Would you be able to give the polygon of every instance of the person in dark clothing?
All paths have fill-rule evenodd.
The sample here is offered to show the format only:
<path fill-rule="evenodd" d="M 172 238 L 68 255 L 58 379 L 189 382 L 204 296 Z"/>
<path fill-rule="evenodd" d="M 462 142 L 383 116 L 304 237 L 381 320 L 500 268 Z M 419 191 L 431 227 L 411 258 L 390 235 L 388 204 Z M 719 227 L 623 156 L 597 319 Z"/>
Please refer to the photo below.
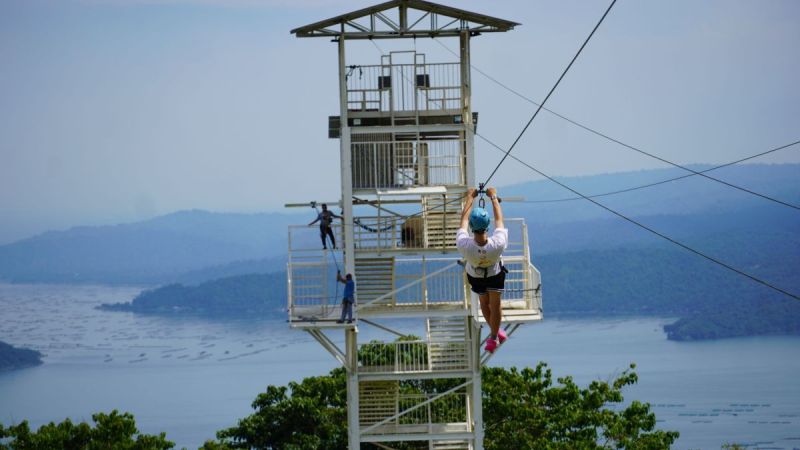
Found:
<path fill-rule="evenodd" d="M 337 281 L 345 284 L 342 302 L 342 310 L 340 319 L 336 323 L 343 323 L 347 316 L 347 323 L 352 323 L 353 307 L 355 299 L 354 295 L 355 287 L 355 283 L 353 280 L 352 274 L 348 273 L 345 277 L 341 277 L 341 272 L 337 271 Z"/>
<path fill-rule="evenodd" d="M 322 241 L 323 249 L 327 249 L 326 235 L 330 238 L 332 244 L 332 248 L 336 250 L 336 243 L 334 234 L 331 226 L 334 218 L 342 219 L 342 216 L 337 215 L 330 211 L 328 209 L 326 204 L 322 204 L 322 211 L 318 215 L 316 219 L 308 224 L 310 226 L 319 221 L 320 235 Z"/>

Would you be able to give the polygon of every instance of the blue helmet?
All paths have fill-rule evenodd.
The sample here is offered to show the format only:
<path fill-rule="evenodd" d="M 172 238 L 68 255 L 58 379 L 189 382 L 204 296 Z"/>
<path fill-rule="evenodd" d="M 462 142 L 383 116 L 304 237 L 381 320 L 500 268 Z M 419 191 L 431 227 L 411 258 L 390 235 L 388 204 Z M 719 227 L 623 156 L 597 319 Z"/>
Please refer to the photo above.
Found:
<path fill-rule="evenodd" d="M 480 207 L 475 207 L 471 212 L 469 218 L 469 224 L 473 232 L 483 232 L 487 230 L 489 226 L 490 222 L 490 218 L 486 210 Z"/>

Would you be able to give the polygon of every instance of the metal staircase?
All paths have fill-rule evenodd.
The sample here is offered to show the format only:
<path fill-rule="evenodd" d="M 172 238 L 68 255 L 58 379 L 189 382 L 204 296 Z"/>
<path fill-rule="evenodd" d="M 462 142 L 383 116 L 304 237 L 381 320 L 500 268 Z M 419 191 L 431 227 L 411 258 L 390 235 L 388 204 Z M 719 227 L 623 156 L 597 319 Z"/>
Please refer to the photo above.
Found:
<path fill-rule="evenodd" d="M 468 370 L 470 366 L 470 348 L 467 330 L 468 324 L 466 317 L 452 317 L 448 318 L 427 318 L 428 351 L 429 365 L 432 371 L 463 370 Z"/>
<path fill-rule="evenodd" d="M 460 215 L 462 203 L 458 197 L 450 196 L 423 196 L 423 212 L 425 235 L 425 248 L 455 249 L 454 237 L 460 225 Z"/>
<path fill-rule="evenodd" d="M 355 276 L 358 286 L 358 297 L 359 303 L 366 303 L 384 296 L 394 290 L 394 257 L 373 257 L 371 258 L 357 258 L 355 261 Z M 392 295 L 379 301 L 381 305 L 391 305 L 394 303 Z"/>

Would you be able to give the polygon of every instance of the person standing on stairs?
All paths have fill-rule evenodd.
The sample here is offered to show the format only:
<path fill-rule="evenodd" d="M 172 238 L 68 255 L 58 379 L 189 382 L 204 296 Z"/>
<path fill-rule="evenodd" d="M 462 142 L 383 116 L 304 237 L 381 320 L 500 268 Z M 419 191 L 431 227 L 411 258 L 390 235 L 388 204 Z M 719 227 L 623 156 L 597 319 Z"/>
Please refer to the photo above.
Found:
<path fill-rule="evenodd" d="M 483 207 L 473 207 L 473 202 L 479 191 L 471 187 L 467 192 L 465 204 L 461 216 L 461 223 L 456 235 L 456 247 L 464 258 L 467 275 L 472 291 L 479 295 L 481 312 L 490 328 L 490 335 L 487 340 L 485 350 L 491 353 L 508 338 L 501 328 L 501 299 L 504 288 L 506 270 L 502 263 L 501 255 L 508 245 L 508 231 L 504 225 L 502 211 L 495 187 L 490 187 L 485 191 L 492 204 L 495 226 L 491 237 L 488 232 L 491 217 Z M 469 235 L 467 226 L 471 228 L 473 236 Z"/>

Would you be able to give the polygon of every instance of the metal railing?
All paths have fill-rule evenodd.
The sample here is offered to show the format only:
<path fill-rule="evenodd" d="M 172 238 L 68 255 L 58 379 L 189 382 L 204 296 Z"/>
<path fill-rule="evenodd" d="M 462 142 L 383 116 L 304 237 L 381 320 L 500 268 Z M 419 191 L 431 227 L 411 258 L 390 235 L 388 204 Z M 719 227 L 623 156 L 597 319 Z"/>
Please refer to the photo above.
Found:
<path fill-rule="evenodd" d="M 412 217 L 394 216 L 387 217 L 371 216 L 365 217 L 358 217 L 354 229 L 354 241 L 356 249 L 365 250 L 399 250 L 408 249 L 412 250 L 427 249 L 455 249 L 455 230 L 457 226 L 453 226 L 452 236 L 440 233 L 434 234 L 426 232 L 431 225 L 430 221 L 434 220 L 436 225 L 441 228 L 442 219 L 438 217 L 428 220 L 419 216 Z"/>
<path fill-rule="evenodd" d="M 405 433 L 429 433 L 435 425 L 442 425 L 463 424 L 467 429 L 467 394 L 463 391 L 452 393 L 433 400 L 422 406 L 418 406 L 437 396 L 437 394 L 403 394 L 396 396 L 385 396 L 374 398 L 361 398 L 360 403 L 364 406 L 378 407 L 382 406 L 386 411 L 397 410 L 397 416 L 390 420 L 371 430 L 366 434 L 391 434 L 398 431 Z M 378 422 L 378 416 L 364 417 L 362 416 L 360 422 L 361 427 L 367 427 Z M 380 406 L 375 401 L 382 403 Z"/>
<path fill-rule="evenodd" d="M 342 286 L 335 281 L 336 270 L 343 269 L 342 252 L 322 251 L 318 226 L 289 226 L 289 260 L 287 269 L 289 321 L 334 320 L 340 315 Z M 356 275 L 356 304 L 354 316 L 361 310 L 366 313 L 375 312 L 387 308 L 408 307 L 425 310 L 436 308 L 470 308 L 470 295 L 464 279 L 463 267 L 455 264 L 460 255 L 439 258 L 399 257 L 395 259 L 391 288 L 370 297 L 359 299 L 358 279 Z M 506 291 L 503 296 L 504 307 L 516 309 L 542 309 L 541 273 L 530 263 L 526 227 L 522 219 L 506 219 L 506 225 L 509 230 L 509 246 L 502 259 L 509 272 L 506 277 Z M 383 250 L 414 248 L 403 236 L 403 221 L 397 218 L 362 218 L 356 219 L 373 230 L 365 229 L 358 225 L 354 226 L 354 242 L 356 249 Z M 333 228 L 339 246 L 343 246 L 342 225 L 336 223 Z M 428 248 L 446 248 L 452 250 L 455 246 L 454 235 L 446 247 L 439 247 L 444 243 L 436 242 Z"/>
<path fill-rule="evenodd" d="M 402 341 L 387 343 L 374 341 L 360 345 L 358 353 L 359 373 L 386 374 L 441 372 L 463 370 L 469 370 L 469 352 L 470 340 L 466 340 L 443 342 L 434 342 L 422 340 Z"/>
<path fill-rule="evenodd" d="M 461 108 L 461 80 L 459 63 L 419 63 L 415 64 L 395 64 L 354 66 L 347 77 L 347 106 L 350 111 L 410 112 L 417 111 L 453 111 Z"/>
<path fill-rule="evenodd" d="M 335 277 L 341 263 L 341 255 L 331 250 L 323 251 L 319 226 L 289 225 L 287 277 L 288 311 L 290 322 L 305 321 L 332 320 L 340 317 L 342 287 L 337 282 Z M 343 245 L 342 226 L 337 224 L 332 226 L 339 247 Z"/>
<path fill-rule="evenodd" d="M 429 214 L 410 217 L 398 216 L 360 216 L 355 219 L 354 234 L 355 249 L 368 250 L 439 249 L 455 249 L 455 234 L 459 226 L 460 212 L 449 212 L 447 216 Z M 507 249 L 504 253 L 507 257 L 528 255 L 527 229 L 523 219 L 506 219 L 505 224 L 509 232 L 509 240 Z M 433 228 L 438 232 L 434 235 L 428 231 Z M 452 233 L 440 233 L 443 228 Z"/>
<path fill-rule="evenodd" d="M 466 422 L 467 412 L 467 394 L 458 392 L 436 399 L 423 407 L 413 410 L 397 418 L 400 425 L 418 425 L 439 424 L 462 423 Z M 433 397 L 435 394 L 418 394 L 414 395 L 401 395 L 399 399 L 400 411 L 408 410 L 417 405 Z"/>
<path fill-rule="evenodd" d="M 352 155 L 352 184 L 354 189 L 398 188 L 432 186 L 464 186 L 466 178 L 463 140 L 457 139 L 402 141 L 388 141 L 382 140 L 355 142 L 351 143 Z M 363 139 L 369 139 L 369 135 L 365 135 Z"/>
<path fill-rule="evenodd" d="M 464 282 L 464 272 L 462 267 L 456 263 L 459 258 L 404 258 L 395 260 L 394 279 L 395 289 L 384 293 L 366 301 L 359 300 L 360 304 L 356 309 L 366 314 L 388 307 L 394 309 L 405 307 L 426 310 L 432 308 L 469 308 L 469 300 Z M 358 292 L 358 282 L 356 278 L 356 292 Z"/>

